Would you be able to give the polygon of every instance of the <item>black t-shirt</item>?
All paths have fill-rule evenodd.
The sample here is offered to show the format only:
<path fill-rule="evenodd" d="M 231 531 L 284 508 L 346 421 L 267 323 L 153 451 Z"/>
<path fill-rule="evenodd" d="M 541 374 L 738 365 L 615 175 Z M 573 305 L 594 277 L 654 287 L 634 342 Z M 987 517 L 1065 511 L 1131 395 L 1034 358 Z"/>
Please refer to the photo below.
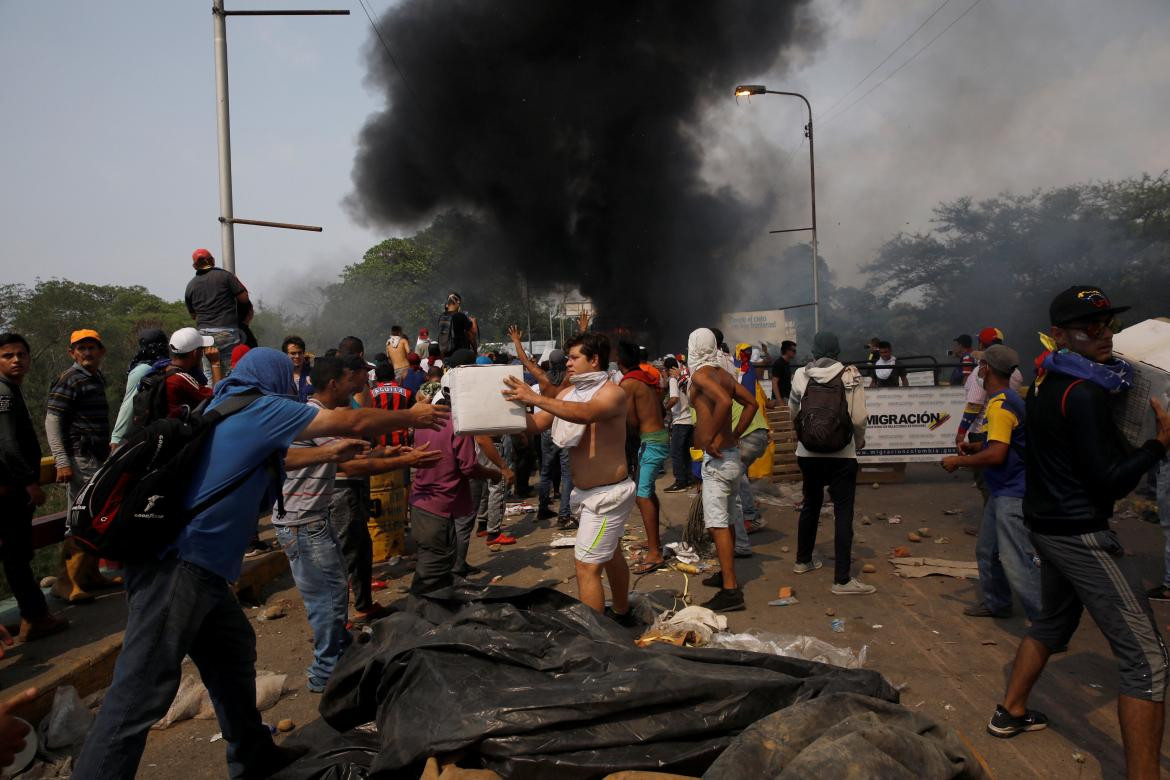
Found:
<path fill-rule="evenodd" d="M 185 293 L 185 302 L 189 311 L 196 316 L 197 328 L 211 327 L 238 328 L 240 320 L 238 315 L 236 295 L 247 290 L 232 273 L 220 268 L 198 270 L 195 277 L 188 283 Z"/>
<path fill-rule="evenodd" d="M 452 314 L 451 321 L 451 342 L 453 350 L 466 349 L 472 349 L 472 345 L 470 336 L 472 324 L 470 319 L 466 314 L 461 311 L 457 311 Z"/>
<path fill-rule="evenodd" d="M 778 380 L 779 386 L 779 396 L 776 400 L 787 398 L 791 394 L 792 381 L 789 364 L 782 356 L 773 363 L 771 370 L 773 378 Z"/>

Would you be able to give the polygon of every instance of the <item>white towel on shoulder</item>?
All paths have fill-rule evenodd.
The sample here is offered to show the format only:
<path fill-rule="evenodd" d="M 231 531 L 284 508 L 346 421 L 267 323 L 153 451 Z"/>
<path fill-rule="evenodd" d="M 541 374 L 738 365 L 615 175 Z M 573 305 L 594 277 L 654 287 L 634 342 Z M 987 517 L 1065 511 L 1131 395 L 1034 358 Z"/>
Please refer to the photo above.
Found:
<path fill-rule="evenodd" d="M 599 371 L 568 377 L 572 386 L 569 392 L 562 400 L 570 402 L 584 403 L 590 401 L 610 379 L 606 372 Z M 584 434 L 586 425 L 581 423 L 575 423 L 554 417 L 551 429 L 551 436 L 556 446 L 563 448 L 570 448 L 576 446 L 581 440 Z"/>

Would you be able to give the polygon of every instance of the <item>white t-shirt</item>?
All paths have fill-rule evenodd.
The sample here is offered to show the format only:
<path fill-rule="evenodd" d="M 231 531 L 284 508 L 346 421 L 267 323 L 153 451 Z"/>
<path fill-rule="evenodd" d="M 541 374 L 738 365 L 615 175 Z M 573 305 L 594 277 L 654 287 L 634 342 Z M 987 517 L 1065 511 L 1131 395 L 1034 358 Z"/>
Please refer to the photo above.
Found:
<path fill-rule="evenodd" d="M 688 395 L 686 392 L 680 392 L 679 380 L 673 377 L 669 377 L 667 398 L 678 398 L 678 402 L 671 408 L 671 422 L 675 425 L 693 425 Z"/>

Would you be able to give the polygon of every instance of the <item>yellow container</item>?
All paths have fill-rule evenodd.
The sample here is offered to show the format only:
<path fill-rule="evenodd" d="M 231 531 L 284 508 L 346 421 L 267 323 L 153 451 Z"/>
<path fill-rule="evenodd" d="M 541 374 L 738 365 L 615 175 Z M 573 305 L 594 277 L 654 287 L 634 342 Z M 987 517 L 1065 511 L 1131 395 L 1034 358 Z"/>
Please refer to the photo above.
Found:
<path fill-rule="evenodd" d="M 371 516 L 368 521 L 368 527 L 373 545 L 373 557 L 375 562 L 382 562 L 394 556 L 405 554 L 405 531 L 407 511 L 407 491 L 404 487 L 371 489 Z"/>
<path fill-rule="evenodd" d="M 401 469 L 393 471 L 370 476 L 370 484 L 371 490 L 388 489 L 400 489 L 406 486 L 406 469 Z"/>

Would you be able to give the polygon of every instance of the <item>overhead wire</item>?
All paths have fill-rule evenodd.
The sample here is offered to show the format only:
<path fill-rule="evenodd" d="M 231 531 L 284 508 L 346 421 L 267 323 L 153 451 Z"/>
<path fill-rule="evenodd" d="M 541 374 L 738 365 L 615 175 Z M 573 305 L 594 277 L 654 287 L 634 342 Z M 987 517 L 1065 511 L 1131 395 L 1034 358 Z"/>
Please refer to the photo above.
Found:
<path fill-rule="evenodd" d="M 818 120 L 828 115 L 885 64 L 899 51 L 941 11 L 953 0 L 944 0 L 941 4 L 930 14 L 900 43 L 851 88 L 837 99 L 832 105 L 818 116 Z"/>
<path fill-rule="evenodd" d="M 974 0 L 962 13 L 948 24 L 907 59 L 856 99 L 841 109 L 821 121 L 822 125 L 839 117 L 863 100 L 875 90 L 911 63 L 945 33 L 970 13 L 983 0 Z"/>

